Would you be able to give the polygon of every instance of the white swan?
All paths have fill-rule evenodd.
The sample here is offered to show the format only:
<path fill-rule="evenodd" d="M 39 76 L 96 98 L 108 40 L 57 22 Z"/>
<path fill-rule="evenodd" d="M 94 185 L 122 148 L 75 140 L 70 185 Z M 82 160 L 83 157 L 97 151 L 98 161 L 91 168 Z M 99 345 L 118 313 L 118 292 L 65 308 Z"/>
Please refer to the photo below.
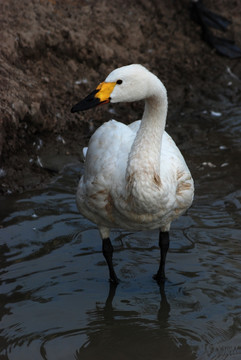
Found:
<path fill-rule="evenodd" d="M 183 157 L 171 137 L 164 131 L 167 112 L 167 95 L 165 87 L 157 77 L 141 65 L 135 64 L 119 68 L 111 72 L 105 80 L 89 95 L 72 108 L 71 112 L 81 111 L 105 103 L 130 102 L 145 99 L 145 108 L 142 120 L 135 122 L 128 126 L 112 120 L 105 123 L 92 135 L 86 156 L 85 171 L 79 183 L 77 193 L 77 203 L 80 213 L 93 222 L 98 226 L 103 242 L 103 254 L 109 267 L 110 279 L 113 283 L 118 283 L 118 279 L 115 273 L 112 262 L 113 248 L 109 238 L 110 228 L 120 228 L 132 230 L 160 229 L 159 243 L 161 255 L 160 266 L 158 271 L 154 278 L 158 283 L 165 280 L 165 264 L 166 256 L 169 246 L 169 231 L 171 222 L 185 212 L 190 206 L 193 200 L 194 187 L 192 177 Z"/>

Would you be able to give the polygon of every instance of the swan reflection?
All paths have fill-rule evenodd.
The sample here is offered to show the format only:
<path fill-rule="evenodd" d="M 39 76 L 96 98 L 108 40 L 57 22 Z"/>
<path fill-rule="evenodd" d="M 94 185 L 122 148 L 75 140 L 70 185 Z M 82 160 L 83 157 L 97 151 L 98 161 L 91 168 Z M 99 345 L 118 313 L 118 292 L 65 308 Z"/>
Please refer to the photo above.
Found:
<path fill-rule="evenodd" d="M 151 320 L 140 316 L 140 313 L 134 310 L 120 310 L 113 302 L 117 289 L 115 285 L 110 283 L 109 292 L 107 298 L 103 307 L 98 307 L 89 313 L 90 322 L 86 328 L 88 340 L 76 351 L 75 360 L 92 359 L 133 359 L 158 359 L 162 358 L 166 360 L 181 359 L 190 360 L 195 358 L 189 346 L 185 343 L 176 343 L 169 330 L 169 319 L 171 308 L 166 296 L 164 284 L 160 285 L 160 302 L 155 320 Z"/>

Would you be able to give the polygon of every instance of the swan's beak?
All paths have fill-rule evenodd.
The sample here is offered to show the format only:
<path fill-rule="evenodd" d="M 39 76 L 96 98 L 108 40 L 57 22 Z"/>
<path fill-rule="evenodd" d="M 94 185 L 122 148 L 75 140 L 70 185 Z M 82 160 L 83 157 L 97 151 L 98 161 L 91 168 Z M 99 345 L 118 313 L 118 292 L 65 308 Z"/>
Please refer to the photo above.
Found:
<path fill-rule="evenodd" d="M 72 107 L 71 111 L 72 113 L 89 109 L 97 106 L 103 104 L 109 103 L 110 101 L 110 96 L 116 84 L 116 82 L 103 82 L 98 85 L 96 89 L 92 92 L 85 98 Z"/>

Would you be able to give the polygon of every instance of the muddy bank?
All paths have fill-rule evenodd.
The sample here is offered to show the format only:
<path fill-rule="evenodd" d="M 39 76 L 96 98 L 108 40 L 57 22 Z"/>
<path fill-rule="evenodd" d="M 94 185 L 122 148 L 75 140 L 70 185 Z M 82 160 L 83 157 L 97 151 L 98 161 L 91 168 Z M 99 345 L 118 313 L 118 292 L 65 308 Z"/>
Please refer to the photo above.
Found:
<path fill-rule="evenodd" d="M 128 3 L 118 0 L 112 3 L 104 0 L 98 1 L 56 1 L 52 0 L 30 1 L 25 0 L 20 3 L 11 0 L 1 2 L 0 19 L 2 27 L 0 82 L 1 101 L 0 136 L 0 193 L 21 192 L 30 188 L 42 186 L 61 170 L 66 163 L 82 160 L 81 148 L 86 145 L 93 130 L 101 124 L 102 119 L 108 120 L 113 117 L 117 120 L 124 120 L 128 123 L 141 116 L 143 104 L 118 104 L 113 107 L 108 106 L 76 115 L 70 113 L 71 106 L 93 89 L 114 68 L 131 63 L 141 63 L 159 76 L 167 87 L 169 98 L 169 108 L 168 123 L 171 131 L 179 114 L 187 106 L 196 106 L 200 96 L 212 97 L 215 93 L 224 94 L 230 91 L 230 72 L 241 79 L 240 60 L 233 60 L 220 56 L 202 40 L 200 26 L 190 19 L 190 0 L 177 1 L 132 1 Z M 241 22 L 238 1 L 206 0 L 205 4 L 208 8 L 228 18 L 232 23 L 227 33 L 220 35 L 234 40 L 241 47 Z M 232 97 L 240 91 L 238 87 L 232 90 Z"/>

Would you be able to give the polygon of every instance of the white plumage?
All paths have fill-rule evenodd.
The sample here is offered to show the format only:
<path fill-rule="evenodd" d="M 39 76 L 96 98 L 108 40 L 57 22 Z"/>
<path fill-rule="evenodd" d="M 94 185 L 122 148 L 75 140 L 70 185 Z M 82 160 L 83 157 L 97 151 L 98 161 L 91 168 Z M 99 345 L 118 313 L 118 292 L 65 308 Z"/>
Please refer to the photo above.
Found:
<path fill-rule="evenodd" d="M 145 108 L 142 120 L 135 122 L 128 126 L 114 120 L 104 123 L 91 137 L 86 155 L 85 171 L 79 183 L 77 194 L 77 203 L 80 213 L 98 225 L 103 242 L 103 252 L 109 266 L 111 281 L 118 283 L 112 264 L 112 248 L 109 238 L 110 228 L 120 228 L 132 230 L 160 229 L 160 235 L 159 242 L 161 250 L 161 264 L 155 279 L 159 282 L 165 279 L 165 259 L 169 244 L 168 232 L 172 221 L 188 209 L 192 203 L 194 190 L 193 181 L 189 170 L 182 155 L 172 139 L 164 130 L 167 112 L 167 96 L 165 87 L 159 79 L 142 66 L 135 64 L 119 68 L 110 73 L 104 82 L 99 85 L 93 93 L 72 108 L 72 112 L 84 110 L 102 103 L 130 102 L 145 99 Z"/>

